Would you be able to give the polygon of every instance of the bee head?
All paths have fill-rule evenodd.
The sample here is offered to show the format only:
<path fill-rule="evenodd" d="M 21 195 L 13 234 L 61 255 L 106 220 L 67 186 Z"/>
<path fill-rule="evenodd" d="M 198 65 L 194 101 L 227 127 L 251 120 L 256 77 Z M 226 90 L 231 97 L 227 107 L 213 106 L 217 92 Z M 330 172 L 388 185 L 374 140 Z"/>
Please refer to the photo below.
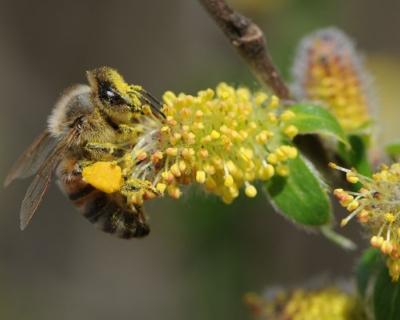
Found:
<path fill-rule="evenodd" d="M 137 86 L 132 86 L 126 83 L 122 76 L 114 69 L 107 67 L 101 67 L 87 72 L 87 77 L 96 101 L 96 105 L 100 110 L 117 123 L 121 123 L 128 122 L 134 113 L 141 113 L 142 104 L 140 98 L 141 87 Z"/>

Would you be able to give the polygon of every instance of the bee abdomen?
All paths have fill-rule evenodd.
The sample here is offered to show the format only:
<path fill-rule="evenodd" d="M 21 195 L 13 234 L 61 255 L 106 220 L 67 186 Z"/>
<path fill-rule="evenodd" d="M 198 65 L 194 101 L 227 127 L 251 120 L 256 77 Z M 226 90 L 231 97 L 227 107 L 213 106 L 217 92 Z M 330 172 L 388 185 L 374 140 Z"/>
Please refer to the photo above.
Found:
<path fill-rule="evenodd" d="M 141 206 L 126 208 L 122 206 L 123 200 L 118 197 L 118 195 L 108 194 L 96 189 L 92 186 L 84 181 L 80 173 L 73 170 L 74 166 L 71 160 L 64 160 L 61 164 L 58 171 L 58 175 L 60 179 L 59 183 L 61 188 L 82 214 L 87 219 L 98 228 L 105 232 L 116 235 L 118 237 L 126 239 L 143 237 L 149 234 L 150 229 L 144 218 Z"/>
<path fill-rule="evenodd" d="M 107 233 L 114 234 L 119 237 L 126 239 L 143 237 L 149 234 L 150 230 L 148 225 L 143 221 L 140 220 L 141 212 L 139 212 L 140 208 L 135 208 L 136 210 L 131 211 L 123 208 L 108 195 L 100 191 L 96 190 L 96 194 L 92 197 L 91 201 L 86 202 L 81 209 L 82 214 L 91 222 L 95 224 L 98 228 Z"/>

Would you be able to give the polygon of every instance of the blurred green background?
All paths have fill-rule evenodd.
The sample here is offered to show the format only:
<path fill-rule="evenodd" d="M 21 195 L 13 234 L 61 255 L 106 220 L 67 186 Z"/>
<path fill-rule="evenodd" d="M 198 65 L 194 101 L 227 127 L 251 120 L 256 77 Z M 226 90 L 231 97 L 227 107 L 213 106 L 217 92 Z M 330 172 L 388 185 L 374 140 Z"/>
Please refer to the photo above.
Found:
<path fill-rule="evenodd" d="M 247 311 L 242 302 L 242 294 L 250 290 L 262 291 L 265 287 L 297 285 L 320 274 L 342 277 L 350 277 L 359 252 L 345 252 L 321 237 L 295 227 L 271 209 L 262 195 L 252 200 L 241 198 L 232 205 L 228 206 L 196 189 L 192 189 L 179 201 L 164 199 L 150 202 L 146 207 L 151 218 L 152 234 L 143 240 L 123 241 L 97 231 L 79 215 L 56 187 L 52 187 L 33 222 L 25 232 L 20 232 L 18 226 L 19 206 L 29 182 L 23 180 L 0 193 L 2 208 L 0 218 L 0 319 L 211 319 L 248 319 Z M 101 1 L 0 1 L 0 6 L 0 153 L 0 178 L 4 178 L 8 169 L 22 151 L 45 126 L 47 116 L 54 102 L 65 87 L 73 83 L 85 82 L 85 71 L 100 65 L 117 67 L 129 82 L 141 84 L 158 97 L 166 90 L 183 91 L 189 93 L 215 85 L 220 81 L 258 87 L 244 64 L 211 20 L 195 0 Z M 357 40 L 374 75 L 381 107 L 378 113 L 379 146 L 397 137 L 400 69 L 399 0 L 372 1 L 302 0 L 236 0 L 231 3 L 258 23 L 265 31 L 273 58 L 287 78 L 297 41 L 304 35 L 318 28 L 334 25 L 339 26 Z M 362 239 L 359 228 L 351 226 L 342 231 L 354 239 Z"/>

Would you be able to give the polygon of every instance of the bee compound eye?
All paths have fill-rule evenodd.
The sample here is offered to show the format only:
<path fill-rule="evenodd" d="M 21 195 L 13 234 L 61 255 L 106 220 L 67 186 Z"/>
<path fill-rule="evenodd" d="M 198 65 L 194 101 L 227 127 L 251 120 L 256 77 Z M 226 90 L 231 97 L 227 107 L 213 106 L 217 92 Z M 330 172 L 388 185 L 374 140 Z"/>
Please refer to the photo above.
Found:
<path fill-rule="evenodd" d="M 110 83 L 106 82 L 100 82 L 99 85 L 99 90 L 98 92 L 100 100 L 104 101 L 111 105 L 119 105 L 127 103 L 125 101 L 118 92 L 117 93 L 113 87 L 112 87 Z"/>
<path fill-rule="evenodd" d="M 102 99 L 106 101 L 111 105 L 121 105 L 126 104 L 125 100 L 117 93 L 115 91 L 111 90 L 106 90 L 102 96 L 101 97 Z"/>
<path fill-rule="evenodd" d="M 107 98 L 108 99 L 112 100 L 113 98 L 114 100 L 117 95 L 116 93 L 110 90 L 107 90 L 105 94 Z"/>

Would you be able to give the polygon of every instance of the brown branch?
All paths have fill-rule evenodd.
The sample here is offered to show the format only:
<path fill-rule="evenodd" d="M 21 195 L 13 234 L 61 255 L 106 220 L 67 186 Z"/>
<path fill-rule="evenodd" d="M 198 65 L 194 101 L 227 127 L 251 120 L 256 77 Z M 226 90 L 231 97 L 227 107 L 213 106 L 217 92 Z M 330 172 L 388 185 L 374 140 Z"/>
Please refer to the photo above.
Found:
<path fill-rule="evenodd" d="M 262 84 L 272 88 L 276 95 L 283 99 L 289 99 L 289 90 L 280 76 L 269 55 L 267 50 L 266 43 L 263 33 L 259 27 L 249 19 L 231 9 L 224 0 L 199 0 L 208 12 L 216 22 L 239 53 L 249 65 L 258 79 Z"/>

